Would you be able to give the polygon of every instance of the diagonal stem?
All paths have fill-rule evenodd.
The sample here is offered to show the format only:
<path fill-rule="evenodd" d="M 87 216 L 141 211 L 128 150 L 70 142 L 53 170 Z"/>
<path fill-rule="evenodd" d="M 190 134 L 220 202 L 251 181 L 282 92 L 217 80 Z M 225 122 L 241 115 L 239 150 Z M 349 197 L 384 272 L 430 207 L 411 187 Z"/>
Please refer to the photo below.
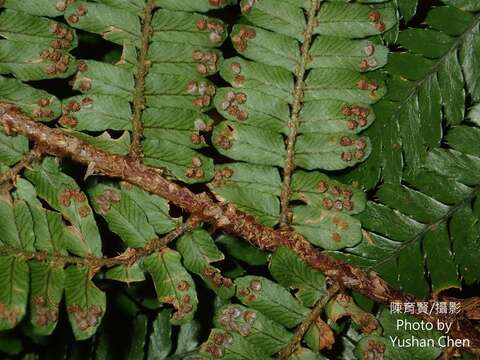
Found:
<path fill-rule="evenodd" d="M 310 327 L 321 314 L 324 308 L 330 299 L 339 292 L 340 288 L 335 284 L 334 284 L 328 289 L 328 293 L 320 299 L 312 310 L 302 323 L 298 326 L 292 338 L 285 348 L 278 354 L 277 358 L 280 360 L 288 360 L 295 351 L 299 345 L 306 333 Z"/>
<path fill-rule="evenodd" d="M 57 157 L 68 158 L 79 163 L 91 166 L 97 173 L 113 178 L 118 178 L 165 198 L 201 220 L 212 224 L 226 232 L 242 238 L 259 248 L 272 251 L 281 246 L 285 246 L 291 249 L 308 264 L 313 268 L 325 274 L 342 287 L 354 290 L 370 298 L 376 302 L 387 305 L 391 302 L 416 302 L 415 296 L 398 291 L 372 271 L 366 271 L 334 258 L 315 248 L 299 233 L 287 230 L 275 230 L 257 223 L 253 217 L 237 209 L 231 204 L 224 205 L 216 203 L 205 194 L 194 194 L 187 188 L 165 179 L 157 170 L 126 157 L 107 153 L 59 130 L 50 128 L 43 124 L 35 122 L 12 105 L 0 102 L 0 123 L 7 134 L 20 133 L 41 147 L 44 152 Z M 452 319 L 440 314 L 415 314 L 418 318 L 432 323 L 449 321 L 453 324 L 449 334 L 451 338 L 468 339 L 471 347 L 464 350 L 480 354 L 480 332 L 465 316 Z"/>
<path fill-rule="evenodd" d="M 19 256 L 29 260 L 41 261 L 42 262 L 46 261 L 64 265 L 72 264 L 88 266 L 93 269 L 108 268 L 118 265 L 131 265 L 141 258 L 161 250 L 177 238 L 197 227 L 200 221 L 196 218 L 192 217 L 180 225 L 175 229 L 161 238 L 150 241 L 143 248 L 129 248 L 119 255 L 111 258 L 89 257 L 83 257 L 59 254 L 42 251 L 28 251 L 7 246 L 0 247 L 0 256 Z"/>
<path fill-rule="evenodd" d="M 10 187 L 15 181 L 16 176 L 31 164 L 35 160 L 41 157 L 41 151 L 37 148 L 39 147 L 35 147 L 29 151 L 20 161 L 8 170 L 0 174 L 0 186 L 3 186 L 5 182 L 10 182 Z"/>
<path fill-rule="evenodd" d="M 287 152 L 283 175 L 283 181 L 280 198 L 281 209 L 280 220 L 280 226 L 285 229 L 291 221 L 289 205 L 289 200 L 291 196 L 291 178 L 295 168 L 294 158 L 295 156 L 295 144 L 300 124 L 300 112 L 302 108 L 305 83 L 305 76 L 309 59 L 309 53 L 314 31 L 317 24 L 316 15 L 320 8 L 320 0 L 312 0 L 311 7 L 308 13 L 308 20 L 303 43 L 301 47 L 301 58 L 295 73 L 296 77 L 296 84 L 294 89 L 293 98 L 292 111 L 290 120 L 288 124 L 290 131 L 287 140 Z"/>
<path fill-rule="evenodd" d="M 148 54 L 151 36 L 153 31 L 151 25 L 152 17 L 155 6 L 155 0 L 148 0 L 143 15 L 143 27 L 140 44 L 139 54 L 135 79 L 135 91 L 133 100 L 132 135 L 132 141 L 130 151 L 130 156 L 132 159 L 137 161 L 141 159 L 142 155 L 142 147 L 141 142 L 143 135 L 142 114 L 145 107 L 145 79 L 149 69 Z"/>

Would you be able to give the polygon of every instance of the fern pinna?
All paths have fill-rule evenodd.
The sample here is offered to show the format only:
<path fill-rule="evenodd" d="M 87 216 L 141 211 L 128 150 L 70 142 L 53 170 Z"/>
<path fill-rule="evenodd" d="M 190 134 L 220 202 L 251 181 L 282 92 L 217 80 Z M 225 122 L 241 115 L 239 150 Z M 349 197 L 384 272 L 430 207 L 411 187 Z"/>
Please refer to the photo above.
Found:
<path fill-rule="evenodd" d="M 144 0 L 4 0 L 0 18 L 0 121 L 0 216 L 0 351 L 14 356 L 43 349 L 27 356 L 80 358 L 177 359 L 238 359 L 407 358 L 436 359 L 443 350 L 438 346 L 425 349 L 397 349 L 389 338 L 410 336 L 395 325 L 406 316 L 393 314 L 359 294 L 385 305 L 393 301 L 409 303 L 478 281 L 474 260 L 478 253 L 478 146 L 478 105 L 465 112 L 466 106 L 478 104 L 478 7 L 470 0 L 444 0 L 445 5 L 430 9 L 421 28 L 407 25 L 416 13 L 416 1 L 355 0 L 351 2 L 332 0 Z M 452 323 L 451 337 L 472 341 L 467 351 L 478 352 L 480 337 L 469 319 L 475 319 L 474 299 Z M 417 319 L 434 322 L 445 319 L 437 314 L 415 313 Z M 90 43 L 113 50 L 87 53 L 81 47 Z M 440 337 L 437 331 L 419 331 L 419 339 Z M 76 340 L 89 340 L 81 343 L 70 342 L 69 327 Z M 376 191 L 368 201 L 364 189 Z M 85 165 L 79 172 L 74 163 Z"/>
<path fill-rule="evenodd" d="M 1 73 L 12 73 L 17 79 L 2 77 L 2 99 L 18 107 L 37 121 L 50 121 L 54 119 L 70 134 L 115 154 L 138 156 L 139 149 L 144 148 L 145 161 L 186 182 L 204 181 L 213 177 L 213 161 L 194 150 L 206 146 L 202 133 L 211 128 L 212 120 L 201 112 L 209 108 L 215 88 L 205 76 L 215 73 L 222 60 L 221 53 L 215 49 L 226 38 L 226 28 L 220 21 L 204 15 L 180 11 L 176 2 L 108 1 L 98 3 L 76 2 L 27 2 L 9 1 L 0 16 L 2 57 Z M 53 331 L 58 320 L 59 304 L 65 288 L 67 310 L 76 339 L 82 340 L 94 334 L 105 312 L 106 296 L 91 281 L 96 265 L 113 267 L 104 274 L 108 278 L 129 282 L 145 280 L 143 272 L 135 261 L 120 261 L 117 268 L 102 262 L 102 245 L 98 228 L 85 193 L 80 190 L 73 179 L 64 173 L 53 158 L 47 158 L 38 164 L 33 165 L 16 184 L 16 191 L 2 200 L 2 241 L 6 255 L 2 258 L 6 276 L 3 283 L 19 288 L 4 294 L 3 329 L 14 327 L 25 314 L 29 285 L 29 270 L 23 258 L 12 257 L 16 250 L 26 251 L 26 257 L 38 260 L 30 263 L 31 285 L 30 305 L 33 326 L 39 334 L 48 335 Z M 150 248 L 152 254 L 144 259 L 143 265 L 158 281 L 159 298 L 174 305 L 179 310 L 172 319 L 173 324 L 191 319 L 195 311 L 197 300 L 193 281 L 181 264 L 179 253 L 166 249 L 153 253 L 161 248 L 155 242 L 158 235 L 174 230 L 180 220 L 170 217 L 168 202 L 129 185 L 94 181 L 87 191 L 95 212 L 105 218 L 111 231 L 120 235 L 128 248 Z M 122 60 L 116 65 L 90 60 L 76 60 L 68 52 L 78 45 L 76 31 L 66 24 L 42 17 L 63 15 L 70 26 L 101 34 L 105 39 L 124 46 Z M 76 71 L 72 86 L 83 94 L 62 100 L 22 83 L 26 81 L 71 76 Z M 9 138 L 3 136 L 2 163 L 8 166 L 16 163 L 28 150 L 28 141 L 23 137 Z M 187 11 L 205 11 L 218 6 L 192 1 L 180 7 Z M 216 269 L 205 263 L 186 266 L 202 275 L 208 266 L 210 278 L 217 280 Z M 213 241 L 198 231 L 200 238 L 215 251 Z M 185 286 L 185 295 L 179 299 L 175 286 Z M 114 140 L 107 130 L 124 132 Z M 145 136 L 142 144 L 137 143 L 139 131 Z M 219 253 L 212 261 L 223 260 L 223 254 Z M 164 281 L 172 282 L 171 287 L 165 288 Z M 133 129 L 133 141 L 130 147 L 130 134 Z M 185 254 L 185 263 L 193 255 Z M 153 14 L 156 5 L 163 6 Z M 47 210 L 40 199 L 49 205 Z M 188 239 L 178 242 L 179 247 Z M 64 270 L 64 265 L 74 263 Z"/>
<path fill-rule="evenodd" d="M 373 158 L 369 159 L 363 168 L 356 169 L 348 178 L 360 180 L 367 188 L 374 188 L 381 173 L 384 183 L 376 193 L 377 201 L 369 203 L 360 218 L 364 227 L 369 230 L 367 242 L 347 251 L 351 260 L 369 266 L 410 292 L 425 296 L 431 291 L 439 293 L 446 289 L 460 287 L 462 280 L 472 285 L 479 274 L 476 266 L 478 234 L 475 213 L 478 190 L 478 152 L 473 145 L 478 137 L 478 125 L 477 106 L 479 94 L 477 83 L 479 36 L 479 16 L 464 10 L 479 10 L 465 5 L 460 7 L 442 6 L 432 9 L 426 17 L 427 29 L 407 29 L 399 33 L 398 42 L 406 51 L 390 54 L 388 73 L 389 95 L 377 105 L 377 114 L 381 114 L 379 121 L 370 129 L 371 135 L 387 132 Z M 384 226 L 395 223 L 396 227 Z M 443 46 L 431 46 L 435 43 Z"/>

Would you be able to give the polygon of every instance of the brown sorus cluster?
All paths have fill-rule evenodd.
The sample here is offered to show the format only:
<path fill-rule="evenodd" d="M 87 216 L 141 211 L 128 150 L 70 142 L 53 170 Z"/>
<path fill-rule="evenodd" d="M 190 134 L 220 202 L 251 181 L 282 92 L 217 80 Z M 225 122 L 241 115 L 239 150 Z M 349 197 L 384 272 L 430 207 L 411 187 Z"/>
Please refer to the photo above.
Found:
<path fill-rule="evenodd" d="M 211 266 L 207 266 L 204 271 L 204 275 L 217 287 L 223 287 L 230 288 L 233 284 L 232 280 L 226 277 L 222 276 L 219 270 Z"/>
<path fill-rule="evenodd" d="M 203 76 L 208 75 L 214 74 L 217 70 L 217 65 L 219 57 L 217 53 L 213 51 L 207 51 L 195 50 L 192 54 L 192 59 L 197 62 L 196 69 L 199 74 Z"/>
<path fill-rule="evenodd" d="M 84 16 L 88 13 L 88 9 L 86 5 L 84 3 L 76 8 L 75 13 L 69 16 L 67 20 L 69 21 L 67 22 L 74 23 L 72 24 L 78 23 L 79 19 Z"/>
<path fill-rule="evenodd" d="M 194 157 L 192 159 L 192 167 L 189 167 L 186 169 L 185 176 L 189 178 L 195 178 L 199 179 L 204 177 L 204 172 L 202 168 L 201 167 L 203 164 L 200 158 Z"/>
<path fill-rule="evenodd" d="M 256 293 L 260 291 L 261 291 L 262 287 L 261 281 L 256 279 L 255 279 L 250 282 L 249 287 L 239 289 L 239 290 L 238 294 L 245 299 L 246 302 L 251 302 L 255 301 L 258 297 L 254 294 Z"/>
<path fill-rule="evenodd" d="M 380 32 L 386 31 L 385 30 L 385 23 L 381 21 L 381 15 L 379 11 L 373 11 L 368 16 L 370 21 L 374 23 L 376 29 Z"/>
<path fill-rule="evenodd" d="M 381 341 L 377 342 L 373 340 L 369 340 L 367 344 L 367 349 L 364 351 L 363 356 L 364 359 L 383 359 L 384 357 L 385 350 L 385 346 Z"/>
<path fill-rule="evenodd" d="M 96 197 L 95 200 L 101 214 L 105 214 L 110 210 L 112 203 L 117 203 L 121 200 L 121 196 L 119 192 L 109 189 L 108 189 L 103 192 L 103 194 Z"/>
<path fill-rule="evenodd" d="M 317 190 L 326 196 L 322 201 L 323 207 L 327 210 L 345 210 L 349 211 L 353 210 L 354 205 L 351 200 L 353 193 L 350 189 L 346 187 L 342 188 L 340 186 L 332 185 L 334 186 L 329 185 L 327 181 L 321 180 L 317 186 Z M 328 198 L 327 195 L 331 195 Z"/>
<path fill-rule="evenodd" d="M 352 105 L 353 106 L 345 105 L 342 109 L 342 114 L 350 119 L 347 122 L 347 128 L 350 130 L 355 130 L 358 126 L 365 127 L 368 123 L 368 117 L 370 113 L 369 109 L 363 107 Z"/>
<path fill-rule="evenodd" d="M 241 92 L 240 93 L 236 93 L 232 91 L 228 91 L 225 96 L 221 104 L 221 109 L 228 112 L 233 117 L 240 121 L 245 121 L 248 117 L 248 113 L 245 111 L 240 109 L 236 104 L 244 104 L 247 100 L 247 95 Z"/>
<path fill-rule="evenodd" d="M 56 35 L 57 39 L 53 40 L 50 44 L 52 48 L 59 49 L 66 49 L 71 48 L 74 37 L 73 32 L 66 27 L 62 24 L 55 21 L 53 21 L 50 26 L 50 32 Z"/>
<path fill-rule="evenodd" d="M 186 90 L 188 94 L 192 95 L 199 94 L 200 96 L 193 99 L 192 102 L 193 106 L 201 108 L 207 107 L 211 104 L 212 96 L 216 94 L 216 89 L 214 85 L 206 82 L 199 82 L 192 80 L 187 84 L 187 88 Z"/>
<path fill-rule="evenodd" d="M 56 2 L 55 7 L 58 11 L 62 12 L 65 11 L 68 5 L 73 3 L 75 1 L 73 0 L 61 0 Z"/>
<path fill-rule="evenodd" d="M 361 90 L 368 90 L 370 91 L 369 95 L 374 98 L 375 96 L 376 98 L 376 91 L 379 87 L 379 86 L 375 80 L 371 80 L 361 79 L 363 80 L 359 80 L 357 84 L 357 88 Z"/>
<path fill-rule="evenodd" d="M 209 353 L 214 359 L 221 359 L 224 355 L 224 351 L 223 349 L 225 345 L 230 345 L 233 341 L 233 337 L 229 334 L 220 330 L 213 335 L 212 341 L 208 341 L 202 346 L 205 352 Z"/>
<path fill-rule="evenodd" d="M 247 14 L 252 10 L 256 2 L 256 0 L 248 0 L 241 8 L 242 13 Z"/>
<path fill-rule="evenodd" d="M 218 187 L 222 185 L 223 183 L 223 178 L 231 178 L 229 177 L 233 176 L 234 172 L 231 168 L 227 167 L 223 167 L 225 168 L 216 171 L 215 174 L 213 181 L 211 183 L 213 187 Z"/>
<path fill-rule="evenodd" d="M 91 213 L 91 209 L 87 206 L 83 206 L 78 209 L 78 210 L 80 217 L 83 218 L 87 217 Z"/>
<path fill-rule="evenodd" d="M 247 46 L 247 39 L 254 39 L 256 36 L 256 30 L 253 28 L 243 26 L 245 27 L 241 27 L 238 34 L 232 37 L 232 41 L 236 49 L 240 52 L 242 52 L 246 50 Z"/>
<path fill-rule="evenodd" d="M 240 87 L 244 84 L 245 80 L 245 76 L 241 75 L 241 71 L 242 69 L 240 64 L 235 62 L 233 63 L 232 63 L 230 67 L 232 72 L 234 75 L 233 81 L 233 85 L 236 87 Z"/>
<path fill-rule="evenodd" d="M 45 326 L 51 323 L 55 323 L 58 319 L 58 309 L 54 308 L 50 309 L 45 298 L 41 296 L 37 296 L 32 300 L 33 302 L 34 309 L 36 316 L 36 321 L 35 321 L 38 326 Z"/>
<path fill-rule="evenodd" d="M 60 125 L 64 126 L 65 127 L 76 127 L 78 124 L 78 120 L 73 116 L 63 115 L 58 121 Z"/>
<path fill-rule="evenodd" d="M 0 318 L 1 320 L 5 320 L 7 321 L 14 326 L 17 322 L 20 314 L 20 310 L 17 306 L 15 309 L 9 309 L 5 304 L 1 303 L 0 304 Z"/>
<path fill-rule="evenodd" d="M 233 139 L 233 132 L 234 130 L 228 123 L 219 135 L 216 140 L 215 143 L 221 147 L 226 150 L 230 149 L 233 145 L 232 141 Z"/>
<path fill-rule="evenodd" d="M 66 207 L 70 206 L 72 198 L 75 202 L 80 203 L 85 202 L 87 199 L 84 193 L 81 192 L 80 189 L 67 189 L 61 193 L 59 197 L 59 201 L 62 206 Z"/>
<path fill-rule="evenodd" d="M 37 103 L 38 107 L 33 109 L 31 113 L 32 118 L 36 119 L 43 118 L 52 118 L 54 117 L 54 113 L 49 107 L 50 103 L 51 105 L 51 100 L 47 98 L 42 98 L 37 101 Z"/>
<path fill-rule="evenodd" d="M 371 57 L 369 58 L 368 58 L 361 60 L 359 67 L 362 72 L 366 71 L 370 69 L 373 69 L 378 66 L 378 63 L 376 59 Z"/>
<path fill-rule="evenodd" d="M 93 328 L 97 326 L 101 317 L 103 312 L 99 305 L 93 305 L 89 307 L 85 310 L 82 310 L 78 304 L 72 304 L 67 307 L 67 311 L 73 315 L 77 326 L 81 331 L 85 331 L 89 329 L 89 328 Z"/>
<path fill-rule="evenodd" d="M 164 301 L 168 303 L 173 304 L 177 311 L 174 313 L 173 318 L 180 320 L 187 314 L 193 310 L 193 306 L 191 304 L 191 299 L 189 295 L 180 293 L 178 296 L 180 299 L 180 303 L 177 303 L 174 297 L 167 297 Z M 181 280 L 177 286 L 177 290 L 181 292 L 187 292 L 190 288 L 189 283 L 185 280 Z"/>
<path fill-rule="evenodd" d="M 223 35 L 225 32 L 225 28 L 224 24 L 221 23 L 216 21 L 212 21 L 205 19 L 201 19 L 196 22 L 196 26 L 198 30 L 203 31 L 207 30 L 211 32 L 210 33 L 209 38 L 211 42 L 216 44 L 220 43 L 223 39 Z"/>
<path fill-rule="evenodd" d="M 349 226 L 348 222 L 343 219 L 339 217 L 333 217 L 331 221 L 338 228 L 343 231 L 346 231 L 349 227 Z M 331 237 L 333 241 L 337 242 L 341 241 L 342 237 L 338 232 L 332 232 Z M 339 210 L 338 204 L 340 207 L 340 211 L 342 206 L 342 201 L 337 199 L 334 203 L 337 210 Z"/>
<path fill-rule="evenodd" d="M 48 75 L 56 75 L 60 73 L 65 73 L 68 68 L 70 63 L 70 59 L 69 55 L 63 52 L 56 50 L 52 48 L 45 48 L 40 54 L 41 59 L 50 61 L 52 62 L 45 67 L 44 72 Z"/>
<path fill-rule="evenodd" d="M 86 72 L 88 69 L 88 65 L 83 61 L 79 61 L 77 64 L 77 71 L 82 72 Z"/>
<path fill-rule="evenodd" d="M 77 118 L 70 113 L 77 112 L 81 110 L 82 105 L 90 106 L 93 104 L 93 100 L 88 97 L 82 100 L 81 104 L 74 100 L 69 101 L 66 105 L 63 106 L 63 115 L 59 120 L 59 124 L 65 127 L 73 127 L 77 126 L 78 122 Z"/>
<path fill-rule="evenodd" d="M 80 73 L 86 72 L 88 70 L 88 66 L 85 62 L 81 61 L 80 60 L 77 64 L 77 71 L 78 71 L 74 81 L 75 84 L 79 83 L 78 84 L 78 89 L 83 93 L 88 92 L 91 88 L 91 79 L 87 77 L 81 77 Z"/>
<path fill-rule="evenodd" d="M 342 241 L 341 240 L 341 235 L 339 233 L 333 232 L 331 236 L 332 240 L 336 242 Z"/>
<path fill-rule="evenodd" d="M 340 146 L 354 146 L 354 151 L 343 151 L 341 154 L 341 160 L 348 162 L 354 159 L 358 160 L 362 160 L 365 156 L 365 152 L 364 150 L 367 144 L 366 138 L 361 138 L 357 140 L 353 140 L 347 136 L 342 136 L 340 140 Z"/>
<path fill-rule="evenodd" d="M 192 144 L 197 145 L 204 143 L 205 141 L 204 137 L 198 132 L 193 132 L 191 136 L 191 140 Z"/>
<path fill-rule="evenodd" d="M 203 119 L 199 118 L 194 121 L 194 129 L 191 135 L 191 140 L 192 144 L 197 145 L 199 145 L 205 143 L 205 139 L 203 135 L 201 135 L 201 132 L 209 132 L 213 129 L 211 125 L 207 125 Z"/>
<path fill-rule="evenodd" d="M 222 311 L 220 316 L 219 321 L 223 326 L 226 330 L 240 334 L 242 336 L 247 336 L 249 335 L 254 324 L 257 316 L 256 312 L 249 310 L 243 310 L 242 308 L 234 306 L 229 306 Z"/>
<path fill-rule="evenodd" d="M 375 52 L 375 46 L 373 44 L 369 44 L 363 48 L 364 51 L 366 56 L 368 57 L 372 56 Z"/>

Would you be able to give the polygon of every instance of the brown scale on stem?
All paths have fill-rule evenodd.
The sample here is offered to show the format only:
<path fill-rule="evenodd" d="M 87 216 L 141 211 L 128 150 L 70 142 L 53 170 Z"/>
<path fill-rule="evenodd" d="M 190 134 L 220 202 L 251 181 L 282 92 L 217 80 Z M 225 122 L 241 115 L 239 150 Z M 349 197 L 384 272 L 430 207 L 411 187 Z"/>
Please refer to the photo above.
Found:
<path fill-rule="evenodd" d="M 320 0 L 313 0 L 311 7 L 308 13 L 308 21 L 301 49 L 301 59 L 295 74 L 296 78 L 296 84 L 294 89 L 291 115 L 288 127 L 290 130 L 287 140 L 287 152 L 283 174 L 283 181 L 280 198 L 281 209 L 280 220 L 280 228 L 287 228 L 291 220 L 292 214 L 289 206 L 289 202 L 291 195 L 291 181 L 292 175 L 295 169 L 295 144 L 300 125 L 300 112 L 302 108 L 305 83 L 305 77 L 307 66 L 309 59 L 309 52 L 313 36 L 314 29 L 317 25 L 316 15 L 320 8 Z"/>
<path fill-rule="evenodd" d="M 155 7 L 155 0 L 148 0 L 143 15 L 143 25 L 137 69 L 135 79 L 135 91 L 133 101 L 132 132 L 132 141 L 130 151 L 130 157 L 134 160 L 139 162 L 142 157 L 142 147 L 141 142 L 143 135 L 142 114 L 145 107 L 145 81 L 149 68 L 148 53 L 150 41 L 153 31 L 151 24 L 153 12 Z"/>
<path fill-rule="evenodd" d="M 34 122 L 17 108 L 9 104 L 0 103 L 0 123 L 8 134 L 22 134 L 38 145 L 44 153 L 63 158 L 68 158 L 76 162 L 86 165 L 93 163 L 95 172 L 108 177 L 121 179 L 172 202 L 203 222 L 207 222 L 228 233 L 244 239 L 258 248 L 272 251 L 281 246 L 285 246 L 293 250 L 311 267 L 323 273 L 342 288 L 355 290 L 378 303 L 388 305 L 392 302 L 416 302 L 417 298 L 394 288 L 372 271 L 367 271 L 334 258 L 316 248 L 297 232 L 282 229 L 278 230 L 258 224 L 253 217 L 237 209 L 231 204 L 218 204 L 207 196 L 193 193 L 187 188 L 165 179 L 155 168 L 149 167 L 123 156 L 110 154 L 69 135 L 58 129 L 53 129 L 41 123 Z M 462 315 L 452 319 L 439 314 L 415 314 L 417 318 L 434 323 L 438 320 L 452 322 L 452 327 L 449 334 L 452 338 L 469 340 L 471 347 L 464 350 L 480 355 L 480 332 L 469 319 Z"/>
<path fill-rule="evenodd" d="M 24 169 L 29 167 L 32 162 L 42 157 L 42 153 L 39 148 L 36 146 L 26 154 L 18 163 L 8 170 L 0 174 L 0 190 L 8 192 L 15 183 L 17 179 L 17 177 Z"/>

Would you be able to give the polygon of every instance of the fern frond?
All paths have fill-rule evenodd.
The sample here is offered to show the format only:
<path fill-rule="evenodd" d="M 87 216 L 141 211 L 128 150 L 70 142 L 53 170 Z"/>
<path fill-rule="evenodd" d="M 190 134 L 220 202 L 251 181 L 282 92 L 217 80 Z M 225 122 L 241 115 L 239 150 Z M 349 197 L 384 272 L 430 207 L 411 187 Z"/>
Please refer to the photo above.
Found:
<path fill-rule="evenodd" d="M 320 173 L 293 171 L 296 167 L 311 170 L 338 170 L 355 165 L 369 156 L 371 147 L 368 138 L 357 134 L 374 122 L 374 115 L 370 105 L 378 101 L 386 92 L 383 83 L 368 72 L 386 65 L 388 49 L 374 41 L 358 39 L 384 32 L 396 23 L 394 8 L 389 4 L 375 5 L 343 4 L 336 2 L 324 2 L 307 6 L 308 19 L 299 4 L 264 0 L 259 1 L 242 1 L 240 5 L 248 25 L 241 24 L 234 26 L 231 37 L 234 46 L 241 56 L 229 59 L 221 66 L 221 75 L 233 87 L 218 90 L 215 100 L 215 107 L 227 120 L 216 126 L 213 133 L 213 143 L 220 153 L 234 160 L 247 162 L 217 166 L 215 180 L 209 186 L 220 200 L 234 204 L 268 226 L 291 224 L 311 242 L 327 249 L 337 249 L 357 244 L 361 238 L 359 223 L 346 214 L 360 212 L 364 205 L 361 196 L 351 196 L 358 190 L 335 182 Z M 300 200 L 310 206 L 290 206 L 290 200 Z M 283 169 L 283 184 L 280 184 L 278 168 Z"/>
<path fill-rule="evenodd" d="M 369 202 L 365 212 L 358 216 L 366 230 L 363 241 L 354 248 L 346 249 L 344 256 L 354 263 L 373 269 L 399 287 L 423 297 L 431 292 L 438 294 L 447 289 L 472 284 L 479 274 L 474 263 L 478 255 L 478 218 L 473 209 L 479 190 L 479 154 L 475 144 L 479 141 L 474 107 L 465 115 L 469 100 L 478 101 L 478 69 L 474 65 L 478 60 L 475 51 L 480 41 L 478 16 L 450 6 L 433 8 L 425 18 L 429 28 L 411 28 L 401 32 L 398 41 L 408 52 L 392 54 L 387 69 L 390 76 L 387 83 L 391 89 L 387 97 L 376 105 L 377 121 L 368 131 L 371 137 L 379 139 L 377 154 L 347 176 L 348 180 L 357 179 L 368 188 L 374 188 L 383 174 L 383 184 L 377 189 L 374 202 Z"/>
<path fill-rule="evenodd" d="M 479 16 L 451 7 L 436 7 L 429 12 L 426 21 L 430 27 L 426 29 L 408 29 L 401 32 L 398 41 L 407 51 L 391 54 L 387 70 L 390 76 L 387 84 L 391 90 L 386 98 L 376 105 L 377 123 L 366 132 L 373 138 L 382 138 L 381 142 L 373 143 L 374 155 L 345 178 L 358 181 L 368 188 L 374 188 L 382 173 L 384 182 L 399 183 L 402 179 L 402 172 L 409 176 L 422 166 L 422 161 L 428 150 L 440 146 L 443 136 L 442 117 L 448 127 L 460 124 L 464 120 L 467 92 L 476 103 L 479 97 L 479 89 L 477 84 L 478 72 L 476 49 L 479 45 Z M 441 46 L 433 46 L 433 44 L 444 44 Z"/>

